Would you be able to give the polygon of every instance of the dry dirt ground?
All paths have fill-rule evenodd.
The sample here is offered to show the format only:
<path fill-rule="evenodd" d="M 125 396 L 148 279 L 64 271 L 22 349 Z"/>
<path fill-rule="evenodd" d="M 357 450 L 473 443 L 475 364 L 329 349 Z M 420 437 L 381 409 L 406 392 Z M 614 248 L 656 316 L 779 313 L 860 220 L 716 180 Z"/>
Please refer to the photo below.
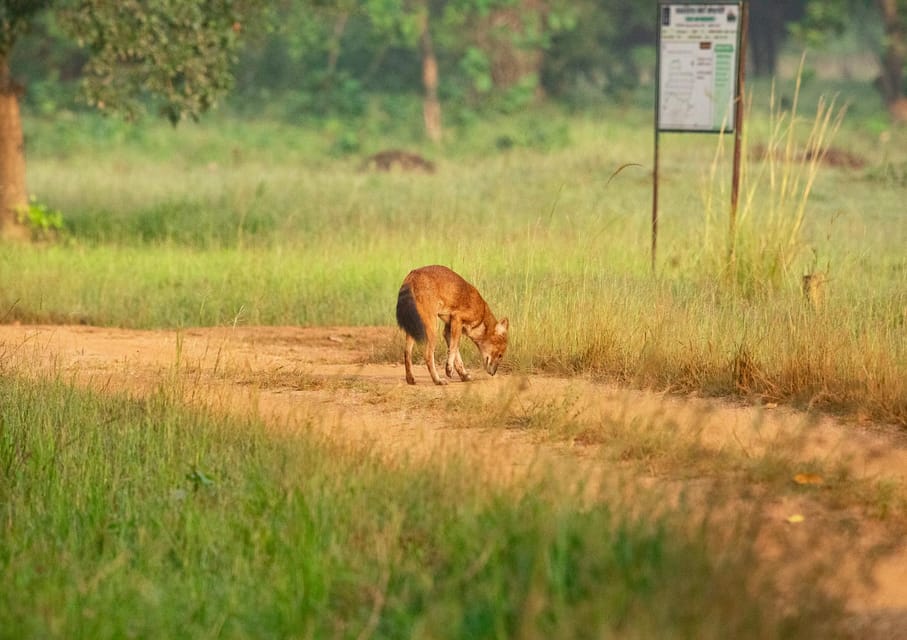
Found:
<path fill-rule="evenodd" d="M 390 328 L 225 327 L 168 331 L 141 331 L 79 326 L 8 326 L 0 326 L 0 370 L 40 376 L 49 374 L 98 391 L 143 394 L 163 388 L 178 388 L 187 400 L 223 411 L 258 416 L 277 432 L 312 430 L 338 446 L 360 447 L 390 463 L 443 465 L 446 460 L 458 459 L 474 467 L 477 481 L 517 487 L 534 477 L 554 477 L 594 497 L 619 474 L 626 483 L 627 470 L 640 485 L 688 486 L 693 482 L 723 482 L 721 468 L 685 464 L 664 440 L 664 433 L 711 450 L 756 457 L 776 446 L 791 448 L 791 478 L 800 470 L 796 461 L 819 460 L 830 467 L 837 465 L 866 486 L 886 486 L 901 498 L 907 491 L 907 434 L 895 428 L 806 415 L 783 407 L 761 407 L 719 400 L 626 389 L 586 380 L 500 374 L 493 379 L 474 369 L 474 382 L 433 386 L 423 364 L 416 368 L 417 386 L 405 385 L 402 364 L 385 364 L 388 346 L 398 340 L 402 359 L 402 336 Z M 905 518 L 880 518 L 858 501 L 816 500 L 808 490 L 762 496 L 767 535 L 760 552 L 768 559 L 836 553 L 831 587 L 844 594 L 859 637 L 907 639 L 907 537 L 901 527 Z M 556 422 L 592 423 L 604 421 L 625 425 L 623 447 L 639 428 L 656 452 L 625 465 L 600 450 L 609 446 L 600 439 L 590 445 L 580 428 L 555 437 L 543 429 L 545 416 Z M 501 405 L 525 418 L 502 423 Z M 662 441 L 651 442 L 651 425 L 661 425 Z M 659 461 L 674 456 L 674 465 Z"/>

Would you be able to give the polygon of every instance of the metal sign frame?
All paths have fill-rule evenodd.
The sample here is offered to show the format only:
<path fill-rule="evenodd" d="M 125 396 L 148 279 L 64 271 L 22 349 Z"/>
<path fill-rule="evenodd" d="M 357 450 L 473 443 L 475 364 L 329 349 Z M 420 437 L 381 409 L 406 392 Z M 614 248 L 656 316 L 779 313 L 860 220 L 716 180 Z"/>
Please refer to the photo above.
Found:
<path fill-rule="evenodd" d="M 656 271 L 656 260 L 658 225 L 659 137 L 661 131 L 691 133 L 734 133 L 734 151 L 729 232 L 729 264 L 735 260 L 736 234 L 736 223 L 739 191 L 741 142 L 744 119 L 743 97 L 748 24 L 748 0 L 733 2 L 704 1 L 694 2 L 659 0 L 658 11 L 656 82 L 656 97 L 654 113 L 654 143 L 651 260 L 652 272 Z M 681 9 L 677 15 L 700 16 L 705 19 L 690 21 L 694 24 L 707 24 L 703 29 L 689 28 L 690 35 L 704 36 L 697 41 L 691 37 L 686 50 L 682 48 L 678 51 L 682 63 L 685 56 L 694 66 L 692 81 L 702 80 L 711 73 L 713 81 L 716 73 L 717 61 L 708 59 L 708 54 L 697 55 L 695 50 L 690 50 L 691 42 L 714 55 L 715 40 L 708 40 L 710 34 L 716 36 L 722 45 L 728 45 L 728 34 L 721 23 L 716 23 L 717 17 L 721 16 L 730 23 L 729 12 L 732 7 L 737 9 L 736 17 L 735 56 L 734 60 L 736 71 L 732 100 L 733 110 L 722 116 L 722 126 L 700 126 L 693 128 L 661 128 L 660 118 L 662 110 L 662 27 L 671 26 L 675 8 Z M 699 78 L 695 69 L 697 63 L 707 67 L 699 70 Z M 707 20 L 712 15 L 716 20 Z"/>
<path fill-rule="evenodd" d="M 713 133 L 732 132 L 735 126 L 734 101 L 739 92 L 738 59 L 741 47 L 742 2 L 673 2 L 665 0 L 659 3 L 659 20 L 657 34 L 656 104 L 656 126 L 660 131 Z"/>

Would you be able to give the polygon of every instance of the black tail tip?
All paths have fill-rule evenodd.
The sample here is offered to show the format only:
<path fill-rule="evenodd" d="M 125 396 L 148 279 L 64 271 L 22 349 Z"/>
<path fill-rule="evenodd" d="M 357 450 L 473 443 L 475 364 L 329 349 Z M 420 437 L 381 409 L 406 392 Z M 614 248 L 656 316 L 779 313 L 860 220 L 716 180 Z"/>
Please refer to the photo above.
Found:
<path fill-rule="evenodd" d="M 396 317 L 398 325 L 409 335 L 419 342 L 424 341 L 426 337 L 425 328 L 419 313 L 409 285 L 405 283 L 399 291 L 396 312 Z"/>

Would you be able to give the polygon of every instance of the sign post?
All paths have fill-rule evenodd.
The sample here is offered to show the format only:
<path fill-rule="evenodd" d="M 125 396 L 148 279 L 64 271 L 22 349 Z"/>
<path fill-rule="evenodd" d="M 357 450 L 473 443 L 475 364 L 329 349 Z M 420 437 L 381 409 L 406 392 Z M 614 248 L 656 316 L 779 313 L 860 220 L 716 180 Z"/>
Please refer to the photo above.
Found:
<path fill-rule="evenodd" d="M 747 7 L 745 0 L 734 2 L 659 2 L 656 83 L 655 132 L 653 176 L 652 243 L 652 270 L 656 265 L 658 216 L 659 138 L 661 132 L 735 133 L 735 143 L 731 214 L 731 234 L 735 235 L 737 199 L 739 180 L 740 141 L 743 121 L 742 95 Z M 734 243 L 732 236 L 731 248 L 732 256 Z"/>

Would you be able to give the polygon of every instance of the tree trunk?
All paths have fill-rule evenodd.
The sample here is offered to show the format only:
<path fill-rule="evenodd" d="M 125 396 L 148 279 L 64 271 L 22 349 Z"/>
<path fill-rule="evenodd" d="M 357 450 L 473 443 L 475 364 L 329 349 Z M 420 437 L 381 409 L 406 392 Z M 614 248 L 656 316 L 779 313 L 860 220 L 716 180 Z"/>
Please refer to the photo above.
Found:
<path fill-rule="evenodd" d="M 434 142 L 439 143 L 442 137 L 441 107 L 438 95 L 438 67 L 429 29 L 429 12 L 427 4 L 423 11 L 420 39 L 420 47 L 422 58 L 423 84 L 425 91 L 423 114 L 427 137 Z"/>
<path fill-rule="evenodd" d="M 329 42 L 328 51 L 328 57 L 327 74 L 329 78 L 333 77 L 335 73 L 341 51 L 341 46 L 342 40 L 350 14 L 346 10 L 338 15 L 334 23 L 332 36 Z"/>
<path fill-rule="evenodd" d="M 749 25 L 749 36 L 750 58 L 754 75 L 768 77 L 775 75 L 777 65 L 778 49 L 784 35 L 784 9 L 781 3 L 776 0 L 769 2 L 751 2 L 749 6 L 750 16 Z"/>
<path fill-rule="evenodd" d="M 7 59 L 0 59 L 0 240 L 19 240 L 28 238 L 28 229 L 18 221 L 18 211 L 27 206 L 28 202 L 25 178 L 24 142 L 19 107 L 19 97 L 23 88 L 11 79 Z"/>
<path fill-rule="evenodd" d="M 878 0 L 878 5 L 882 16 L 885 33 L 885 49 L 881 60 L 882 65 L 880 81 L 882 92 L 886 103 L 893 118 L 900 120 L 907 120 L 907 112 L 904 107 L 907 100 L 905 96 L 902 75 L 907 55 L 907 27 L 903 16 L 899 15 L 897 0 Z"/>
<path fill-rule="evenodd" d="M 531 76 L 540 79 L 543 60 L 543 50 L 539 44 L 530 44 L 527 40 L 527 33 L 539 32 L 545 17 L 546 4 L 539 0 L 520 0 L 511 6 L 496 9 L 478 23 L 476 31 L 476 41 L 479 46 L 489 57 L 491 75 L 494 86 L 499 89 L 510 89 Z M 536 98 L 544 97 L 540 80 L 536 85 Z"/>

